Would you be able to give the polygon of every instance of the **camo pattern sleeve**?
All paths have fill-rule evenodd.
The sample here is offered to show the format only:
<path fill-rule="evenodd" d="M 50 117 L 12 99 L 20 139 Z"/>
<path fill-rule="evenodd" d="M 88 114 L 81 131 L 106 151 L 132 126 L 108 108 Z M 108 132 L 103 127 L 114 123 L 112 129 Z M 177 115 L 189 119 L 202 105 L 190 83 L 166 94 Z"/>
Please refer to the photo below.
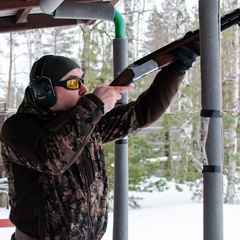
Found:
<path fill-rule="evenodd" d="M 115 107 L 115 108 L 104 116 L 101 121 L 102 127 L 102 131 L 103 141 L 106 142 L 118 139 L 141 129 L 151 124 L 160 118 L 165 111 L 166 111 L 177 92 L 182 81 L 185 75 L 177 75 L 172 72 L 169 67 L 165 67 L 157 74 L 153 82 L 148 89 L 139 96 L 135 101 Z"/>

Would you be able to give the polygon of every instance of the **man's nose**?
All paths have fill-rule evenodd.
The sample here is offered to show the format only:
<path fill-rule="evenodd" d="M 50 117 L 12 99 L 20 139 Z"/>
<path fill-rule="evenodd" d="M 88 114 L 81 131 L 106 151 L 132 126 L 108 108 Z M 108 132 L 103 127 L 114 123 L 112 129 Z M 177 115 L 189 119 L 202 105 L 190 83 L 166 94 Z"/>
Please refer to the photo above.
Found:
<path fill-rule="evenodd" d="M 87 87 L 83 84 L 82 84 L 79 90 L 79 95 L 85 95 L 88 91 Z"/>

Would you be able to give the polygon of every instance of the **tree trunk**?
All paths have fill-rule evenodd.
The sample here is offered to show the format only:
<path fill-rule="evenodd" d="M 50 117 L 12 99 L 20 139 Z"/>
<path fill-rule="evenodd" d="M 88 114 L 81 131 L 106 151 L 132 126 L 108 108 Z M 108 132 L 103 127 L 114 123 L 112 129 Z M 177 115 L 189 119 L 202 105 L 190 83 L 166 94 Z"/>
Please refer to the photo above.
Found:
<path fill-rule="evenodd" d="M 34 54 L 34 59 L 38 59 L 42 57 L 43 53 L 43 49 L 42 36 L 42 31 L 41 29 L 37 29 L 35 30 L 34 31 L 34 45 L 35 49 Z"/>
<path fill-rule="evenodd" d="M 185 181 L 187 172 L 189 159 L 188 158 L 188 153 L 192 151 L 191 146 L 192 146 L 191 142 L 193 129 L 192 128 L 192 120 L 190 115 L 188 119 L 183 119 L 180 123 L 179 130 L 180 128 L 180 140 L 183 144 L 182 143 L 183 149 L 180 151 L 183 152 L 181 161 L 183 169 L 183 181 L 184 179 Z M 188 15 L 186 8 L 186 1 L 184 0 L 176 0 L 177 15 L 176 18 L 176 26 L 177 38 L 183 37 L 186 32 L 186 19 Z M 179 96 L 178 107 L 179 112 L 186 112 L 186 111 L 190 113 L 192 109 L 192 106 L 191 97 L 184 92 L 184 89 L 188 87 L 189 85 L 189 77 L 187 73 L 181 85 L 181 87 L 178 94 Z"/>
<path fill-rule="evenodd" d="M 82 59 L 82 61 L 81 66 L 84 73 L 90 74 L 90 70 L 91 70 L 90 66 L 91 66 L 90 62 L 91 60 L 90 56 L 91 56 L 90 52 L 91 52 L 90 46 L 91 40 L 91 30 L 89 26 L 84 26 L 82 27 L 83 37 L 83 46 L 82 55 L 80 59 Z M 88 85 L 90 84 L 89 82 Z"/>
<path fill-rule="evenodd" d="M 12 71 L 13 55 L 13 37 L 11 32 L 9 35 L 9 69 L 8 82 L 7 95 L 7 99 L 6 101 L 7 107 L 11 107 L 12 91 Z"/>
<path fill-rule="evenodd" d="M 232 94 L 231 113 L 233 120 L 232 124 L 230 128 L 229 135 L 230 145 L 229 143 L 230 148 L 229 159 L 228 171 L 227 180 L 228 178 L 227 191 L 225 201 L 227 203 L 234 203 L 235 189 L 235 179 L 237 160 L 237 153 L 238 155 L 237 147 L 238 143 L 237 134 L 238 121 L 239 109 L 238 105 L 239 91 L 239 83 L 238 85 L 239 79 L 239 50 L 237 50 L 239 45 L 239 33 L 238 28 L 234 28 L 234 38 L 232 42 L 233 48 L 233 53 L 232 60 L 233 58 L 232 67 L 232 74 L 233 78 L 232 87 Z"/>

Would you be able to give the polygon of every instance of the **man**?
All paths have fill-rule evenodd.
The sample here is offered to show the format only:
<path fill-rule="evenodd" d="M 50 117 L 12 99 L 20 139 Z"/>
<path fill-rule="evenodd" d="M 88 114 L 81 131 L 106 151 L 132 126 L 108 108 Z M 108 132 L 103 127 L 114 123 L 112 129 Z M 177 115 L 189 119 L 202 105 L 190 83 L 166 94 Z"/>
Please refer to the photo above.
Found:
<path fill-rule="evenodd" d="M 30 73 L 30 83 L 26 90 L 24 98 L 16 114 L 6 120 L 1 130 L 2 155 L 8 176 L 10 201 L 11 206 L 10 219 L 17 228 L 12 238 L 17 240 L 26 239 L 52 240 L 57 239 L 68 240 L 94 240 L 101 239 L 107 227 L 108 190 L 107 173 L 104 159 L 103 144 L 123 137 L 151 124 L 159 118 L 164 112 L 177 92 L 186 70 L 190 68 L 196 59 L 198 50 L 195 45 L 195 51 L 189 48 L 181 47 L 174 53 L 178 60 L 172 64 L 162 69 L 156 76 L 151 86 L 134 101 L 120 106 L 115 104 L 121 97 L 121 93 L 134 90 L 129 86 L 111 86 L 104 84 L 98 87 L 91 93 L 87 95 L 87 89 L 83 82 L 83 73 L 79 65 L 67 57 L 49 55 L 43 57 L 34 63 Z"/>

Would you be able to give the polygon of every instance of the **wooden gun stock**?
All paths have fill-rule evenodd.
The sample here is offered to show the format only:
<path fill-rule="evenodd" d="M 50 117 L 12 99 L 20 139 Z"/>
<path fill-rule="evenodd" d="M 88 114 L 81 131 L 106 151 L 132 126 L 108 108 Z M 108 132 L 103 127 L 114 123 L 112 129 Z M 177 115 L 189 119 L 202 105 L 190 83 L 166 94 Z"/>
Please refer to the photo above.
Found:
<path fill-rule="evenodd" d="M 136 61 L 123 70 L 110 84 L 112 86 L 124 86 L 128 85 L 132 83 L 138 79 L 164 67 L 175 61 L 175 57 L 172 53 L 175 49 L 181 46 L 190 46 L 194 42 L 199 40 L 200 36 L 199 29 L 198 29 L 193 32 L 189 32 L 185 34 L 185 36 L 157 50 Z M 240 24 L 240 7 L 231 12 L 225 15 L 221 19 L 221 32 L 236 24 Z"/>

